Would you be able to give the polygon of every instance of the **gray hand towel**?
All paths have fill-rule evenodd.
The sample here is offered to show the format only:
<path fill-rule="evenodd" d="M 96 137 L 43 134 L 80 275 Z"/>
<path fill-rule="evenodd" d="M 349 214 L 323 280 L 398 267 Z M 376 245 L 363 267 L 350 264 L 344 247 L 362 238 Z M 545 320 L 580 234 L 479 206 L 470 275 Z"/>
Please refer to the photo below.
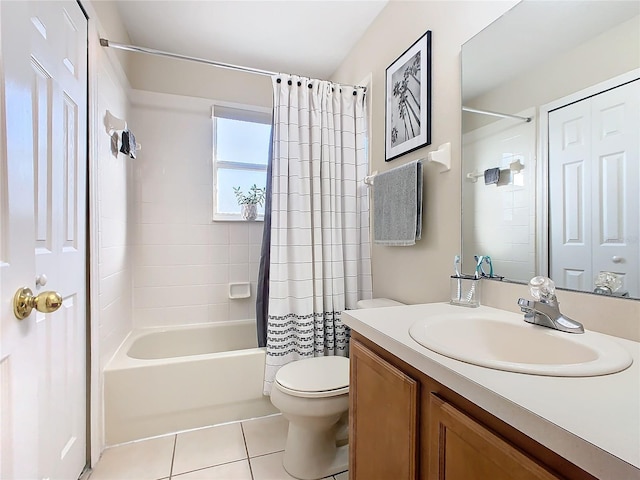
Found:
<path fill-rule="evenodd" d="M 422 215 L 422 165 L 420 161 L 415 161 L 377 175 L 374 184 L 374 243 L 389 246 L 405 246 L 414 245 L 416 240 L 421 239 Z"/>
<path fill-rule="evenodd" d="M 498 184 L 500 179 L 500 168 L 489 168 L 491 169 L 486 169 L 484 172 L 484 177 L 485 185 Z"/>
<path fill-rule="evenodd" d="M 136 158 L 136 150 L 137 146 L 134 134 L 130 131 L 126 130 L 122 132 L 122 144 L 120 150 L 120 152 L 124 154 L 129 156 L 134 159 Z"/>

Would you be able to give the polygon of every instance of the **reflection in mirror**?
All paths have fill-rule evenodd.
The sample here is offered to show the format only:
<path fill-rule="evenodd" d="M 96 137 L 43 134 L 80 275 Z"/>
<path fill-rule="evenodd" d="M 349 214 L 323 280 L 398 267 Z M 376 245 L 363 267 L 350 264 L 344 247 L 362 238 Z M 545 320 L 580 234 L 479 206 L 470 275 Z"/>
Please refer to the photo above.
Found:
<path fill-rule="evenodd" d="M 611 295 L 640 298 L 640 182 L 639 153 L 640 111 L 640 1 L 544 1 L 524 0 L 464 45 L 462 49 L 462 232 L 463 272 L 474 272 L 474 255 L 491 255 L 495 273 L 513 281 L 526 282 L 535 275 L 549 275 L 559 287 Z"/>

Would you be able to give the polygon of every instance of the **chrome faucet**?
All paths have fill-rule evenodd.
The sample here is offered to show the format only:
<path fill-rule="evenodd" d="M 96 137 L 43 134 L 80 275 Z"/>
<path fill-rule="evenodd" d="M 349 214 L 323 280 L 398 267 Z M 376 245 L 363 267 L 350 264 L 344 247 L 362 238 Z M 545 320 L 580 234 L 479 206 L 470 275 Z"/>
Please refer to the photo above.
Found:
<path fill-rule="evenodd" d="M 555 294 L 555 285 L 549 278 L 539 276 L 531 279 L 529 284 L 531 293 L 535 300 L 533 301 L 522 298 L 518 299 L 518 304 L 523 312 L 525 313 L 524 318 L 526 322 L 550 328 L 569 333 L 584 333 L 584 329 L 582 324 L 563 315 L 559 309 L 559 303 Z"/>

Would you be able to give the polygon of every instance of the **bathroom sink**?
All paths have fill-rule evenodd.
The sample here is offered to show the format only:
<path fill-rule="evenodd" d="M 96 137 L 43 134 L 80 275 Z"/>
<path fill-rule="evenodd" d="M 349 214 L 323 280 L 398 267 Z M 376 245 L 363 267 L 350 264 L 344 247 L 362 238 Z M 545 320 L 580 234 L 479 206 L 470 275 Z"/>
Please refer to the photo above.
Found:
<path fill-rule="evenodd" d="M 497 316 L 463 313 L 438 315 L 415 322 L 409 329 L 410 336 L 421 345 L 435 352 L 457 360 L 489 368 L 527 374 L 568 377 L 593 376 L 613 373 L 626 369 L 632 362 L 632 357 L 623 347 L 605 335 L 589 331 L 582 334 L 567 333 L 536 325 Z"/>

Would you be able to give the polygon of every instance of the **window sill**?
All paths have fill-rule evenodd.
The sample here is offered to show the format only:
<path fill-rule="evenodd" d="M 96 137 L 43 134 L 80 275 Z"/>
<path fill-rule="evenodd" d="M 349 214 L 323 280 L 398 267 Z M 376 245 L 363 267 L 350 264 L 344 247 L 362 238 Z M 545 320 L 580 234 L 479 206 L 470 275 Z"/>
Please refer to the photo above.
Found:
<path fill-rule="evenodd" d="M 215 215 L 212 219 L 213 223 L 224 222 L 245 222 L 249 223 L 262 222 L 264 221 L 264 216 L 260 215 L 254 220 L 247 220 L 243 219 L 240 215 L 235 216 L 231 215 Z"/>

